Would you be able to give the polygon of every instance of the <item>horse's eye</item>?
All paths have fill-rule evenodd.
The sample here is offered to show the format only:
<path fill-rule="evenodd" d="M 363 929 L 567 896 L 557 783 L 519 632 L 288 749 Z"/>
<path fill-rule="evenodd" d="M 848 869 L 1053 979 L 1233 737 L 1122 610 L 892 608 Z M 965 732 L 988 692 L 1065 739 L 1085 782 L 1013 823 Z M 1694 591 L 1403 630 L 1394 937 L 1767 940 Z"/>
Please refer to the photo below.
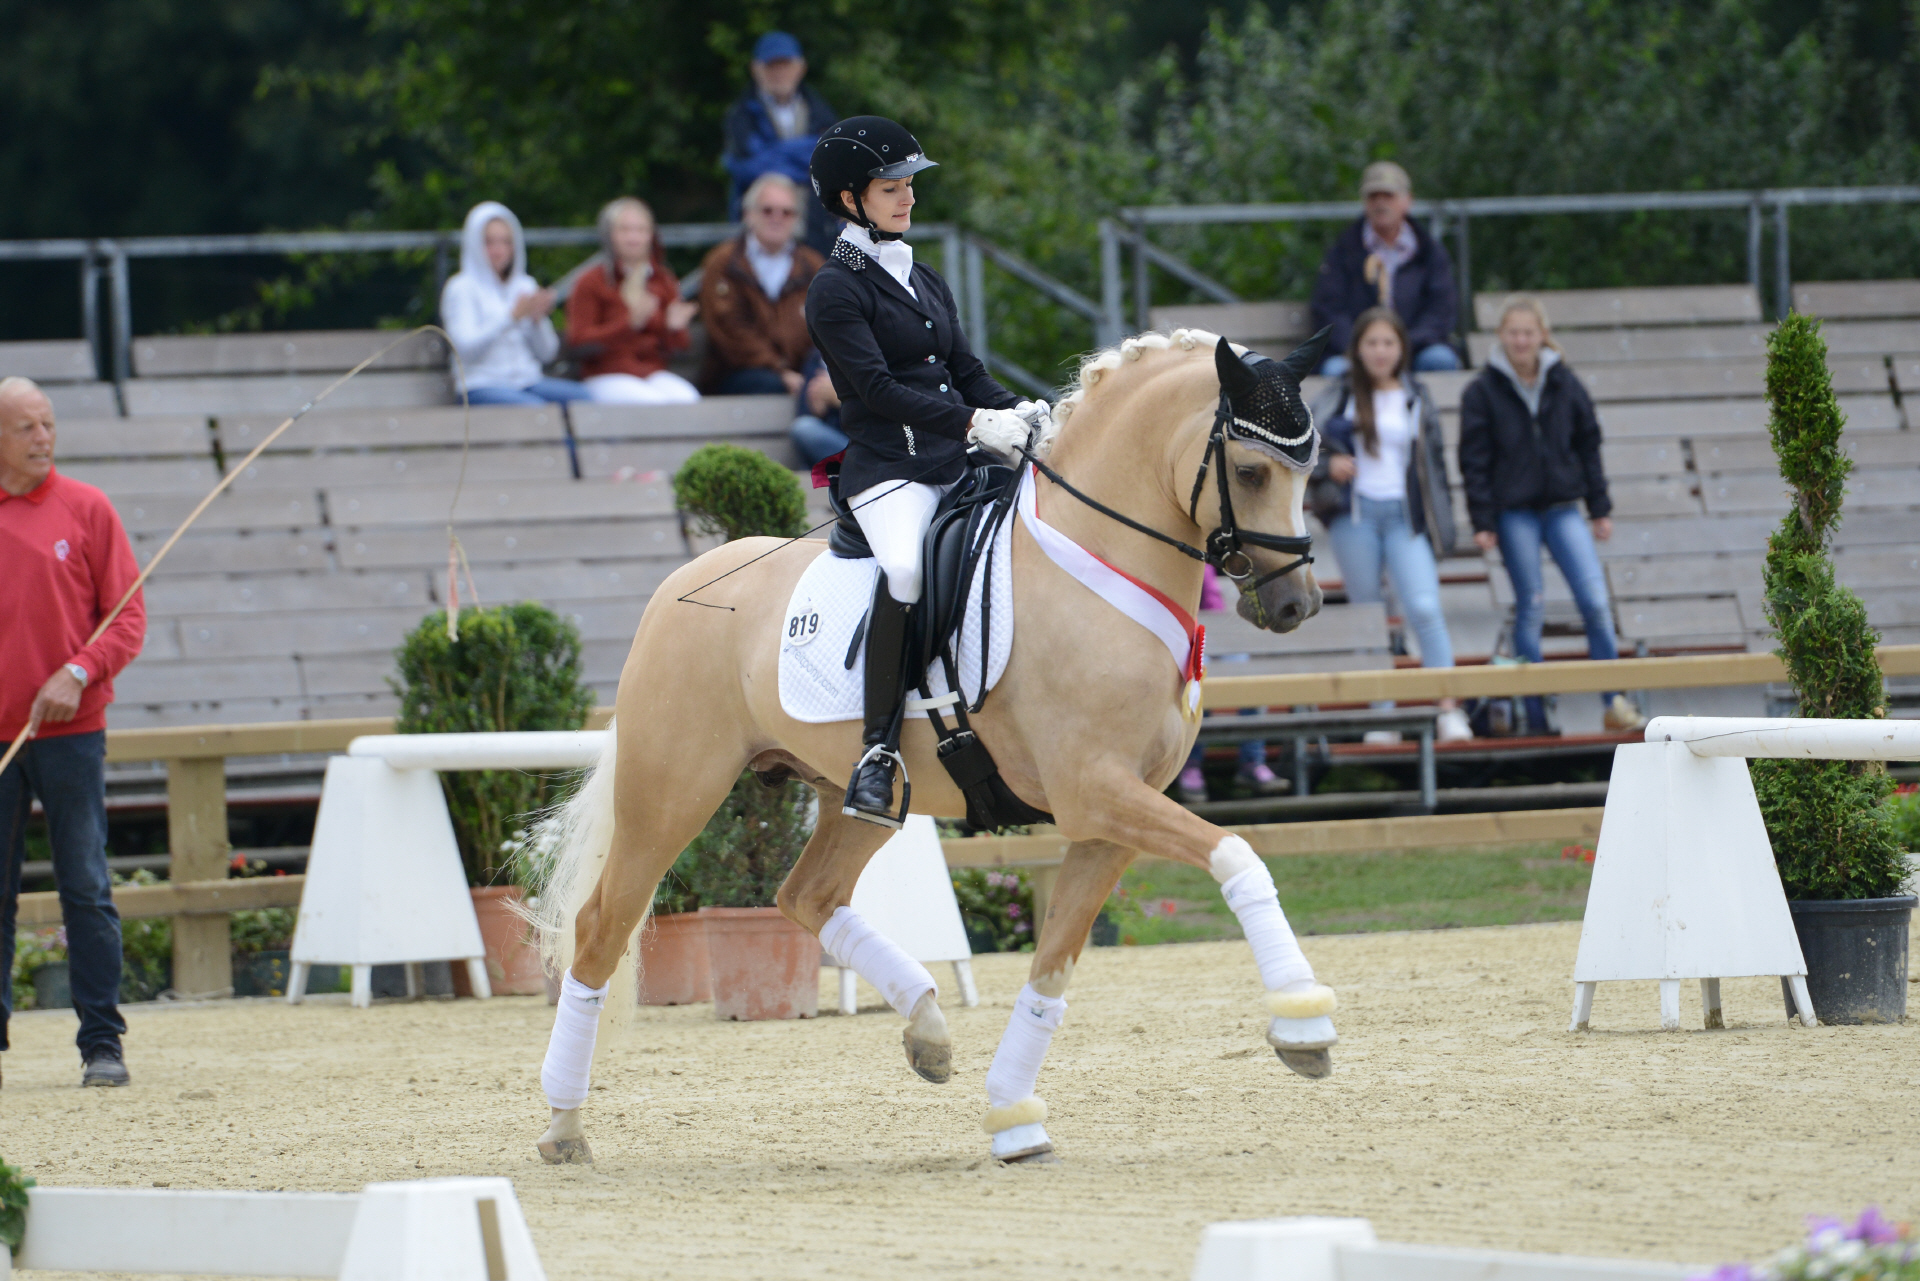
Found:
<path fill-rule="evenodd" d="M 1245 464 L 1236 466 L 1235 470 L 1236 478 L 1243 484 L 1252 488 L 1258 488 L 1264 485 L 1266 477 L 1266 468 Z"/>

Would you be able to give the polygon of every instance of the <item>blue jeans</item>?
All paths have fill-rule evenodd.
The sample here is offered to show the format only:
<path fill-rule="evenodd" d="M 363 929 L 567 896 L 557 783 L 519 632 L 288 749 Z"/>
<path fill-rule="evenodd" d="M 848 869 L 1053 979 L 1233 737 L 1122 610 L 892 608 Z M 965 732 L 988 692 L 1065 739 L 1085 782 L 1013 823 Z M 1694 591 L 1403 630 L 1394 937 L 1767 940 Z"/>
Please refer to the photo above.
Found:
<path fill-rule="evenodd" d="M 721 379 L 713 394 L 721 396 L 748 395 L 789 395 L 784 379 L 778 370 L 763 367 L 732 370 Z"/>
<path fill-rule="evenodd" d="M 1373 500 L 1355 493 L 1349 514 L 1334 518 L 1328 530 L 1350 603 L 1372 603 L 1382 601 L 1381 579 L 1383 563 L 1405 616 L 1418 638 L 1423 667 L 1452 667 L 1455 661 L 1441 601 L 1436 559 L 1424 533 L 1411 527 L 1404 500 Z"/>
<path fill-rule="evenodd" d="M 535 405 L 589 399 L 589 393 L 581 383 L 572 380 L 544 377 L 525 388 L 474 387 L 467 390 L 468 403 L 475 405 Z"/>
<path fill-rule="evenodd" d="M 790 428 L 790 439 L 805 465 L 809 467 L 844 450 L 848 444 L 848 438 L 836 427 L 813 415 L 804 414 L 795 418 Z"/>
<path fill-rule="evenodd" d="M 1541 553 L 1543 541 L 1570 586 L 1584 623 L 1590 659 L 1615 659 L 1618 655 L 1605 574 L 1589 526 L 1575 501 L 1542 509 L 1512 509 L 1499 512 L 1497 530 L 1502 557 L 1515 591 L 1515 656 L 1527 661 L 1541 662 L 1541 638 L 1545 612 Z M 1611 702 L 1611 693 L 1602 695 L 1602 703 Z"/>
<path fill-rule="evenodd" d="M 38 798 L 45 812 L 68 949 L 73 1005 L 80 1019 L 76 1042 L 83 1055 L 102 1044 L 116 1044 L 127 1028 L 116 1007 L 123 967 L 121 921 L 113 902 L 106 858 L 104 788 L 105 731 L 30 740 L 0 779 L 0 1051 L 7 1048 L 6 1023 L 10 1015 L 17 912 L 25 850 L 24 834 L 33 799 Z"/>
<path fill-rule="evenodd" d="M 1435 372 L 1456 371 L 1462 368 L 1458 354 L 1453 348 L 1445 344 L 1434 344 L 1416 351 L 1411 368 L 1416 372 Z M 1344 375 L 1350 369 L 1350 362 L 1342 353 L 1326 357 L 1319 372 L 1324 376 L 1337 377 Z"/>

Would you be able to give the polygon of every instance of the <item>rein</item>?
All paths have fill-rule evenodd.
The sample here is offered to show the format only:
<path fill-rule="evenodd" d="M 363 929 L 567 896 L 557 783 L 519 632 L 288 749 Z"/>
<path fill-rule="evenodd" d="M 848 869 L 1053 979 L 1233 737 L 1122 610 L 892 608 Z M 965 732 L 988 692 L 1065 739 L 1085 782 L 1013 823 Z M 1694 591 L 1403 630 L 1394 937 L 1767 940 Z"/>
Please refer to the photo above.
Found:
<path fill-rule="evenodd" d="M 1204 551 L 1154 529 L 1118 511 L 1078 489 L 1025 445 L 1018 450 L 1047 479 L 1087 506 L 1122 525 L 1173 548 L 1192 559 L 1208 564 L 1235 584 L 1242 596 L 1250 601 L 1258 620 L 1264 620 L 1265 612 L 1256 595 L 1260 586 L 1314 562 L 1311 535 L 1275 535 L 1239 529 L 1231 502 L 1226 451 L 1226 426 L 1233 416 L 1229 399 L 1223 388 L 1208 442 L 1192 488 L 1188 515 L 1197 522 L 1197 505 L 1210 469 L 1216 475 L 1221 509 L 1221 524 L 1206 537 Z M 1255 568 L 1242 545 L 1296 555 L 1296 560 L 1257 578 L 1253 578 Z"/>

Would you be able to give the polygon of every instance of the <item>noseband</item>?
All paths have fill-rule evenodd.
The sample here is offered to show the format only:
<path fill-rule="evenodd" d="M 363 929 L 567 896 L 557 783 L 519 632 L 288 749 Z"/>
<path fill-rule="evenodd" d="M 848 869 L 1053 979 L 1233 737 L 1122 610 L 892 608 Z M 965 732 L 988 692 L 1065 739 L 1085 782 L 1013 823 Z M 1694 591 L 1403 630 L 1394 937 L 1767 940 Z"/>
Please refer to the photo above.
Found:
<path fill-rule="evenodd" d="M 1266 612 L 1257 595 L 1259 587 L 1313 563 L 1311 535 L 1277 535 L 1239 529 L 1231 502 L 1226 449 L 1227 427 L 1234 417 L 1228 395 L 1223 387 L 1206 448 L 1192 488 L 1188 515 L 1197 522 L 1197 505 L 1210 469 L 1217 478 L 1222 523 L 1206 536 L 1204 549 L 1196 548 L 1130 518 L 1081 491 L 1023 445 L 1019 450 L 1045 477 L 1084 504 L 1119 523 L 1213 567 L 1232 582 L 1251 606 L 1256 624 L 1265 626 Z M 1280 568 L 1254 579 L 1255 568 L 1244 547 L 1249 546 L 1295 555 L 1296 559 Z"/>

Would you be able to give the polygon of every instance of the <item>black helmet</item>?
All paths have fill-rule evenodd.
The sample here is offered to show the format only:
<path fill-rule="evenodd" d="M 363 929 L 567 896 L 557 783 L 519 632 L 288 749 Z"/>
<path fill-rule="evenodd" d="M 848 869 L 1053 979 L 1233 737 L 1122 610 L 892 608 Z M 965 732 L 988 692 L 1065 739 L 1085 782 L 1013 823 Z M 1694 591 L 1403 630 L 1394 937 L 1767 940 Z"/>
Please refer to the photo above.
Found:
<path fill-rule="evenodd" d="M 900 124 L 879 116 L 859 116 L 840 121 L 822 133 L 813 151 L 809 168 L 814 192 L 832 213 L 844 215 L 837 198 L 841 192 L 853 192 L 862 225 L 873 227 L 858 199 L 871 180 L 904 178 L 937 165 L 926 157 L 918 141 Z"/>

